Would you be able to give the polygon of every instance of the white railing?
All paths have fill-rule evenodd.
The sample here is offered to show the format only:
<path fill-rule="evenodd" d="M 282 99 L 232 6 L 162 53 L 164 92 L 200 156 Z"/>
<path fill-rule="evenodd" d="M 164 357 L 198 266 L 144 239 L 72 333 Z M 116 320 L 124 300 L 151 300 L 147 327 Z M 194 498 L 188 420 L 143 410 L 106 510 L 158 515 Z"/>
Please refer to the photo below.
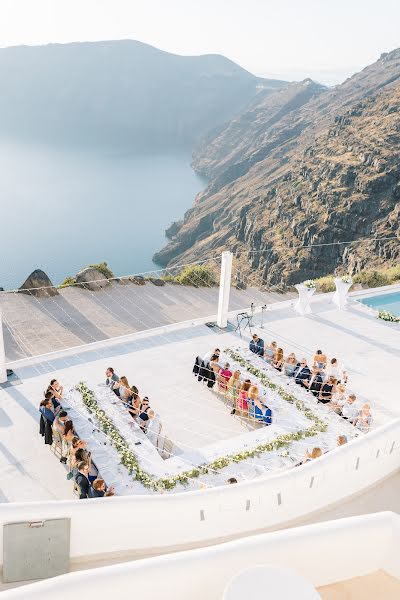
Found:
<path fill-rule="evenodd" d="M 400 466 L 400 419 L 397 420 L 328 453 L 318 459 L 288 471 L 229 486 L 171 495 L 130 496 L 81 501 L 60 501 L 6 504 L 0 505 L 0 536 L 3 524 L 21 521 L 34 521 L 67 517 L 71 518 L 71 558 L 88 557 L 116 552 L 149 552 L 155 549 L 167 551 L 172 548 L 187 548 L 195 544 L 205 544 L 283 525 L 357 494 L 398 470 Z M 0 538 L 0 553 L 4 544 Z"/>
<path fill-rule="evenodd" d="M 152 600 L 159 598 L 166 600 L 221 600 L 225 589 L 232 578 L 245 569 L 260 565 L 285 567 L 296 572 L 318 587 L 357 577 L 364 576 L 382 570 L 396 578 L 400 575 L 400 560 L 398 550 L 400 542 L 400 517 L 395 513 L 384 512 L 375 514 L 338 520 L 251 537 L 211 547 L 100 568 L 76 572 L 3 593 L 4 600 L 18 599 L 41 600 L 66 600 L 76 596 L 88 599 L 107 598 Z M 259 581 L 259 587 L 267 593 L 259 597 L 268 597 L 268 581 Z M 101 527 L 97 533 L 97 540 L 101 539 L 103 532 Z"/>

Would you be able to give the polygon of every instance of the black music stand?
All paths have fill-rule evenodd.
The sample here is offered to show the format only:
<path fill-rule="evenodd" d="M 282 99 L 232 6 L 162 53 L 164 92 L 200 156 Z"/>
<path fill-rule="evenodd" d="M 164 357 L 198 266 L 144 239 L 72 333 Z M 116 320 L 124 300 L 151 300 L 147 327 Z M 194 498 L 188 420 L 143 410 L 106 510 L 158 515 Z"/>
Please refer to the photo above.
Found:
<path fill-rule="evenodd" d="M 248 327 L 251 334 L 252 320 L 252 315 L 250 315 L 246 312 L 241 312 L 243 313 L 239 313 L 236 315 L 237 321 L 237 326 L 235 330 L 235 332 L 239 330 L 240 337 L 242 337 L 241 329 L 242 323 L 245 323 L 243 330 L 245 330 L 247 326 Z"/>

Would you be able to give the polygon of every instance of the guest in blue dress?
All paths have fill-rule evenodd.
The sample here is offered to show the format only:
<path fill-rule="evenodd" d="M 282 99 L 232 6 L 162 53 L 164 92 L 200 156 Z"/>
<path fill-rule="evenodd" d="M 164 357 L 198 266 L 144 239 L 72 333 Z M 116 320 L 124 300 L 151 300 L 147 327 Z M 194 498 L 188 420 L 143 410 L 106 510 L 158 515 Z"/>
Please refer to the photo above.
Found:
<path fill-rule="evenodd" d="M 268 407 L 265 408 L 262 404 L 260 408 L 256 403 L 254 407 L 255 411 L 255 416 L 256 420 L 262 420 L 265 422 L 266 426 L 268 426 L 272 424 L 272 412 L 270 408 Z"/>
<path fill-rule="evenodd" d="M 271 409 L 260 401 L 259 396 L 258 387 L 254 385 L 250 389 L 248 394 L 249 410 L 249 415 L 257 421 L 263 421 L 267 426 L 272 424 L 272 413 Z"/>

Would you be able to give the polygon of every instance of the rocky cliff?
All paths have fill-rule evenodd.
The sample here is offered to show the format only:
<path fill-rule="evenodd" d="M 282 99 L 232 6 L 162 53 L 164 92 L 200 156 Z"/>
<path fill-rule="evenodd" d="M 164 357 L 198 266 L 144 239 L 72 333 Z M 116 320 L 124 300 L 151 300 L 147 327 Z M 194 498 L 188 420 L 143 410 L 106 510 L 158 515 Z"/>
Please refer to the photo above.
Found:
<path fill-rule="evenodd" d="M 194 154 L 194 167 L 211 178 L 207 189 L 198 196 L 194 206 L 172 230 L 173 239 L 154 259 L 161 264 L 203 259 L 224 249 L 231 249 L 236 255 L 239 268 L 253 279 L 269 284 L 283 283 L 290 284 L 338 270 L 350 271 L 397 260 L 400 253 L 399 240 L 373 241 L 375 237 L 399 236 L 400 208 L 400 50 L 395 50 L 333 89 L 325 89 L 309 80 L 296 84 L 267 96 L 260 96 L 248 106 L 247 110 L 205 139 Z M 353 244 L 327 245 L 331 242 L 346 242 L 356 240 Z M 313 244 L 313 248 L 300 248 Z"/>

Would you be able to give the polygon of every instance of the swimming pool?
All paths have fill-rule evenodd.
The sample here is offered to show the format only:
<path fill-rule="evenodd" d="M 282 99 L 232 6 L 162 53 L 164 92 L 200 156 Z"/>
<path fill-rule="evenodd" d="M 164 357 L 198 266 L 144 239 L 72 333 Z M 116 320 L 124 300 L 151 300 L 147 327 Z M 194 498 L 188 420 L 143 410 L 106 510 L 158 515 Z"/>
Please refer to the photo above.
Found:
<path fill-rule="evenodd" d="M 384 310 L 388 311 L 393 314 L 400 317 L 400 292 L 395 292 L 381 295 L 377 295 L 361 299 L 359 301 L 364 304 L 376 310 Z"/>

